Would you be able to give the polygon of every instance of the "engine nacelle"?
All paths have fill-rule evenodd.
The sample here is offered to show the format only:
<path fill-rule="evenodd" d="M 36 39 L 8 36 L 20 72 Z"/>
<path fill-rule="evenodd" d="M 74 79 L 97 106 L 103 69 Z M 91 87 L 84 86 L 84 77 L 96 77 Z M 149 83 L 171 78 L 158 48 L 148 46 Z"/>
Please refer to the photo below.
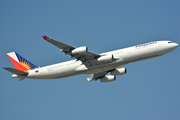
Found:
<path fill-rule="evenodd" d="M 99 82 L 111 82 L 116 80 L 116 76 L 112 75 L 107 75 L 99 80 L 101 81 Z"/>
<path fill-rule="evenodd" d="M 84 47 L 80 47 L 76 48 L 73 50 L 72 49 L 72 54 L 75 54 L 84 53 L 88 51 L 88 49 L 85 45 Z"/>
<path fill-rule="evenodd" d="M 126 72 L 126 68 L 120 68 L 113 70 L 111 73 L 111 75 L 121 75 L 126 74 L 127 70 Z"/>
<path fill-rule="evenodd" d="M 99 62 L 106 62 L 104 61 L 108 62 L 106 61 L 112 61 L 114 59 L 112 53 L 111 55 L 107 55 L 99 57 L 97 60 Z"/>

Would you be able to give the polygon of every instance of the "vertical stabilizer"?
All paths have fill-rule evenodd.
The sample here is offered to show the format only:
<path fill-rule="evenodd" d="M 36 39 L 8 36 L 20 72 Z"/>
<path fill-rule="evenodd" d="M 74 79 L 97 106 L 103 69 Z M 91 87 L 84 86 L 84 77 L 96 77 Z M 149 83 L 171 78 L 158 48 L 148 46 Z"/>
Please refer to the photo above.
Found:
<path fill-rule="evenodd" d="M 16 69 L 22 71 L 26 71 L 37 68 L 38 66 L 35 65 L 30 62 L 15 52 L 9 52 L 11 53 L 7 53 L 7 55 L 13 64 Z"/>

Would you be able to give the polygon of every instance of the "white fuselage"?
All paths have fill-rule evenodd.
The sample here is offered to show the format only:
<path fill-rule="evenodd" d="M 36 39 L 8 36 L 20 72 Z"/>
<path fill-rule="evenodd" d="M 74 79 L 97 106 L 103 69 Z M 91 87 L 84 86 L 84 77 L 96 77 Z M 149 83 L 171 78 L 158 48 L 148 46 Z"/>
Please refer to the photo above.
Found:
<path fill-rule="evenodd" d="M 91 66 L 87 68 L 82 62 L 77 60 L 73 60 L 56 64 L 51 65 L 34 69 L 27 72 L 29 73 L 27 77 L 27 78 L 36 79 L 51 79 L 62 78 L 76 75 L 81 74 L 92 74 L 104 71 L 110 70 L 115 68 L 129 63 L 147 59 L 160 56 L 172 51 L 173 50 L 179 45 L 175 43 L 173 43 L 170 41 L 154 41 L 156 42 L 152 42 L 135 46 L 117 50 L 100 54 L 101 55 L 105 55 L 112 54 L 115 60 L 111 62 L 110 62 L 95 66 Z M 37 71 L 38 69 L 38 72 L 34 72 Z"/>

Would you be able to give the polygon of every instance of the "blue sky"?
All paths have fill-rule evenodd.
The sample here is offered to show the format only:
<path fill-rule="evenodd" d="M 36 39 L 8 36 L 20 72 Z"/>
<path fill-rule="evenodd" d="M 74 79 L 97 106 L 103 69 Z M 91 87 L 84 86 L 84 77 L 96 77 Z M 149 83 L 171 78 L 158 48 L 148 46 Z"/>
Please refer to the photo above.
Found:
<path fill-rule="evenodd" d="M 109 2 L 95 1 L 91 2 L 89 1 L 67 2 L 63 1 L 55 2 L 40 2 L 4 1 L 0 1 L 0 35 L 1 39 L 0 49 L 1 67 L 14 67 L 6 55 L 9 52 L 15 51 L 36 65 L 43 66 L 66 61 L 69 60 L 69 56 L 63 56 L 63 53 L 56 47 L 43 40 L 40 36 L 43 34 L 62 42 L 75 46 L 88 46 L 89 50 L 96 53 L 100 53 L 158 40 L 171 40 L 176 43 L 180 44 L 180 1 L 117 1 Z M 85 79 L 91 75 L 80 75 L 67 78 L 52 80 L 35 80 L 27 79 L 18 83 L 17 79 L 11 78 L 11 73 L 0 68 L 1 77 L 0 82 L 0 119 L 5 120 L 35 120 L 39 119 L 48 120 L 50 119 L 57 120 L 61 119 L 68 120 L 74 119 L 83 120 L 101 119 L 106 120 L 112 119 L 117 120 L 179 120 L 180 107 L 179 100 L 180 91 L 179 86 L 180 75 L 179 74 L 180 70 L 179 47 L 172 52 L 160 57 L 138 62 L 125 65 L 128 71 L 126 75 L 118 76 L 115 82 L 101 84 L 100 81 L 89 82 Z"/>

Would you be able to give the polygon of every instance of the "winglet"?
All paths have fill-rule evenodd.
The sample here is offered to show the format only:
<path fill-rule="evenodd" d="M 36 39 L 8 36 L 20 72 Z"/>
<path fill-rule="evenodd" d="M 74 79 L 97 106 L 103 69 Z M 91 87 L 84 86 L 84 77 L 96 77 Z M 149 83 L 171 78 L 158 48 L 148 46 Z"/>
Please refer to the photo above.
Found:
<path fill-rule="evenodd" d="M 42 35 L 42 36 L 44 40 L 48 40 L 50 38 L 44 35 Z"/>

